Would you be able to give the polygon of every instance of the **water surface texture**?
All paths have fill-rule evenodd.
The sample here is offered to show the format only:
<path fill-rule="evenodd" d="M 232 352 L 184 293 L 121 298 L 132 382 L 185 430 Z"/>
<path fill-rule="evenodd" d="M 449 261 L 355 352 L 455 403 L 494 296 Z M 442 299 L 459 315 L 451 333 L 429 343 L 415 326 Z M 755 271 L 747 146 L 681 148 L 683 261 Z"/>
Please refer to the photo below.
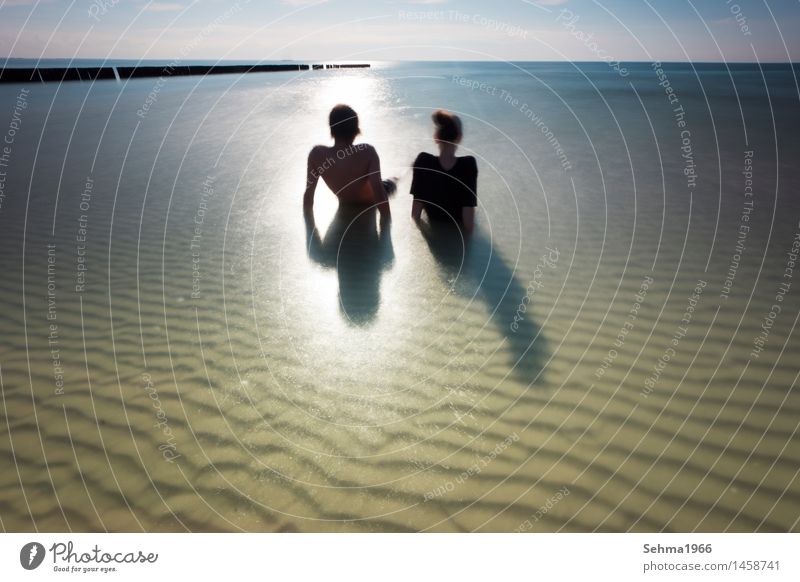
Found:
<path fill-rule="evenodd" d="M 790 65 L 629 64 L 626 77 L 602 63 L 375 63 L 372 69 L 0 86 L 0 130 L 6 138 L 0 186 L 0 380 L 0 516 L 4 530 L 22 531 L 797 531 L 800 518 L 798 348 L 800 218 L 798 80 Z M 301 207 L 306 155 L 313 144 L 328 143 L 327 112 L 342 101 L 360 113 L 363 139 L 378 148 L 385 175 L 401 175 L 391 226 L 380 230 L 374 216 L 341 212 L 323 184 L 318 187 L 314 221 L 304 219 Z M 435 152 L 429 115 L 440 106 L 460 114 L 466 131 L 460 152 L 476 156 L 479 168 L 477 233 L 467 242 L 454 232 L 421 232 L 410 218 L 410 165 L 419 150 Z"/>

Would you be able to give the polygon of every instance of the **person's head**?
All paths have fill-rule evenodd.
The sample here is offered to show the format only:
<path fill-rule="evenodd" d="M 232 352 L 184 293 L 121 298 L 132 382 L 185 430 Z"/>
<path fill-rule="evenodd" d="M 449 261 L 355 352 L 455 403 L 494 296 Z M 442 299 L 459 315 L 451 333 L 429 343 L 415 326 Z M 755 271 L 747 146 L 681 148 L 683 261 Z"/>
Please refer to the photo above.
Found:
<path fill-rule="evenodd" d="M 360 132 L 357 113 L 349 106 L 342 104 L 334 106 L 329 115 L 329 122 L 331 134 L 335 141 L 352 142 Z"/>
<path fill-rule="evenodd" d="M 456 145 L 460 142 L 463 134 L 461 121 L 459 117 L 447 111 L 441 109 L 434 112 L 432 116 L 433 122 L 435 126 L 435 131 L 434 136 L 437 143 L 448 143 Z"/>

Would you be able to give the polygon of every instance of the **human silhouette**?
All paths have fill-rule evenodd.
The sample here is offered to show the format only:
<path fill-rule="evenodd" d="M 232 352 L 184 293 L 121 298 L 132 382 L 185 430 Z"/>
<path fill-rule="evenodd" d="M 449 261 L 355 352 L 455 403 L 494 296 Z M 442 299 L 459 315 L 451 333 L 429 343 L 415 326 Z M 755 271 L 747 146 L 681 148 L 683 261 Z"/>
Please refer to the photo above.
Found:
<path fill-rule="evenodd" d="M 523 381 L 532 382 L 540 372 L 545 343 L 539 327 L 531 317 L 530 292 L 520 282 L 489 239 L 475 227 L 475 208 L 477 204 L 477 164 L 473 156 L 456 157 L 455 153 L 463 137 L 462 123 L 458 117 L 446 111 L 438 110 L 432 116 L 435 127 L 434 140 L 440 152 L 438 157 L 423 151 L 414 162 L 411 193 L 414 197 L 412 216 L 438 265 L 441 278 L 451 286 L 452 291 L 466 298 L 476 298 L 484 303 L 496 328 L 503 334 L 505 344 L 500 350 L 509 354 L 514 375 Z M 423 220 L 423 211 L 428 220 Z"/>

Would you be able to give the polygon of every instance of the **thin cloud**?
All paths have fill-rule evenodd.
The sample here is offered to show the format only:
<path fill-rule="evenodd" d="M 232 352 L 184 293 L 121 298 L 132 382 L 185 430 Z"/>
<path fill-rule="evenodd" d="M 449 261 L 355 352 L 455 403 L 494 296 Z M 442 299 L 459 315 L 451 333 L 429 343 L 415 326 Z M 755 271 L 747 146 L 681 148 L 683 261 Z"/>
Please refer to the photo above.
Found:
<path fill-rule="evenodd" d="M 15 6 L 34 6 L 38 4 L 48 3 L 54 0 L 6 0 L 4 3 L 0 0 L 0 5 L 1 3 L 4 7 Z"/>
<path fill-rule="evenodd" d="M 149 4 L 145 7 L 145 11 L 158 12 L 178 11 L 183 9 L 185 7 L 183 5 L 175 3 L 166 3 L 154 2 Z"/>

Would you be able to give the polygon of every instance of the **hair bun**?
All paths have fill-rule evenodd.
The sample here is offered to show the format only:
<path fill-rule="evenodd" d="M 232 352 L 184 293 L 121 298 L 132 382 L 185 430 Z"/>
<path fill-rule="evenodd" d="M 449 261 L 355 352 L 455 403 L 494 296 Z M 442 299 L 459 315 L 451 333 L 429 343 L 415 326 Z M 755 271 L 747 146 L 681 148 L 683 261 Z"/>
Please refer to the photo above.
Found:
<path fill-rule="evenodd" d="M 449 120 L 448 115 L 444 110 L 438 110 L 433 113 L 432 117 L 434 124 L 438 126 L 442 126 L 446 124 Z"/>
<path fill-rule="evenodd" d="M 462 136 L 462 125 L 459 117 L 445 110 L 439 109 L 432 114 L 432 120 L 436 127 L 436 138 L 442 141 L 453 142 L 460 140 Z"/>

